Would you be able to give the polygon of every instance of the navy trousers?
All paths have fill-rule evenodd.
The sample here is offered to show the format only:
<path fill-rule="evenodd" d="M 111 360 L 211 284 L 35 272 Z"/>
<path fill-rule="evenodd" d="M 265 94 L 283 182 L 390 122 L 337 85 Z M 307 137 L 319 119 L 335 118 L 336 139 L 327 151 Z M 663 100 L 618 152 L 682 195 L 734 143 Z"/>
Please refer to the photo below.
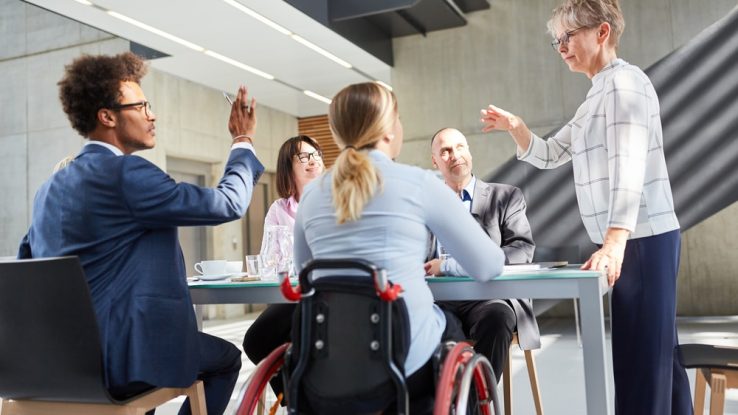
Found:
<path fill-rule="evenodd" d="M 629 240 L 626 245 L 621 276 L 614 286 L 612 296 L 612 341 L 615 388 L 615 407 L 617 415 L 684 415 L 693 413 L 690 389 L 686 372 L 679 359 L 676 323 L 676 280 L 678 272 L 680 253 L 680 234 L 679 229 L 659 235 Z"/>
<path fill-rule="evenodd" d="M 222 415 L 227 407 L 241 368 L 241 353 L 239 349 L 226 340 L 200 332 L 198 337 L 200 352 L 200 364 L 198 378 L 203 381 L 207 413 L 213 415 Z M 133 382 L 125 386 L 111 389 L 110 394 L 121 401 L 155 388 L 155 386 L 140 382 Z M 179 411 L 178 415 L 191 415 L 191 409 L 188 397 Z M 155 415 L 155 409 L 147 412 L 146 415 Z"/>
<path fill-rule="evenodd" d="M 241 351 L 228 341 L 200 332 L 199 336 L 200 350 L 200 365 L 198 379 L 203 380 L 206 404 L 208 414 L 217 415 L 223 414 L 229 402 L 238 377 L 241 366 Z M 188 397 L 179 411 L 179 415 L 191 415 L 191 410 Z"/>

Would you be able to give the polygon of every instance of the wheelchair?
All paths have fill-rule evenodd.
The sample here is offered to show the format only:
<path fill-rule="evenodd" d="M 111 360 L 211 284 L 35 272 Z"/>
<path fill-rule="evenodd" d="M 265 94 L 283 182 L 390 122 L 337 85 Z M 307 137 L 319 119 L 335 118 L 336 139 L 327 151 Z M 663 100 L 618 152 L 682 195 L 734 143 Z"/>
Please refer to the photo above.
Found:
<path fill-rule="evenodd" d="M 252 415 L 270 382 L 280 379 L 288 414 L 364 414 L 375 413 L 409 414 L 410 405 L 403 367 L 410 341 L 408 312 L 401 293 L 401 286 L 388 281 L 385 271 L 366 261 L 354 259 L 319 259 L 309 263 L 300 274 L 298 287 L 293 287 L 284 275 L 280 287 L 286 299 L 300 303 L 293 319 L 291 342 L 281 345 L 259 363 L 240 392 L 237 415 Z M 432 358 L 436 375 L 433 414 L 500 414 L 495 375 L 489 362 L 484 356 L 475 353 L 471 345 L 464 342 L 440 344 Z M 312 279 L 314 273 L 320 277 Z"/>

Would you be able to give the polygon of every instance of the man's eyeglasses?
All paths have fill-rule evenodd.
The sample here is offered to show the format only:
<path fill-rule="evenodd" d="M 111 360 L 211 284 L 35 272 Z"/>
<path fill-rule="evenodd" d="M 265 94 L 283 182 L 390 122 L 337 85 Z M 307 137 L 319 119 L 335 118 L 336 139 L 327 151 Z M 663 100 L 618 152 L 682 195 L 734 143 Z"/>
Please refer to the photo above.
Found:
<path fill-rule="evenodd" d="M 570 38 L 575 35 L 577 31 L 578 31 L 587 27 L 583 26 L 566 32 L 560 37 L 555 39 L 551 42 L 551 46 L 552 46 L 554 50 L 558 52 L 561 45 L 568 45 Z"/>
<path fill-rule="evenodd" d="M 299 160 L 300 162 L 304 164 L 308 163 L 311 156 L 312 156 L 314 160 L 318 162 L 322 160 L 322 152 L 320 151 L 315 151 L 313 152 L 302 152 L 298 153 L 295 155 Z"/>
<path fill-rule="evenodd" d="M 152 114 L 152 108 L 150 102 L 146 101 L 142 101 L 138 102 L 123 104 L 117 104 L 110 107 L 110 109 L 115 110 L 122 110 L 128 108 L 134 108 L 138 109 L 142 107 L 147 118 L 151 118 Z"/>

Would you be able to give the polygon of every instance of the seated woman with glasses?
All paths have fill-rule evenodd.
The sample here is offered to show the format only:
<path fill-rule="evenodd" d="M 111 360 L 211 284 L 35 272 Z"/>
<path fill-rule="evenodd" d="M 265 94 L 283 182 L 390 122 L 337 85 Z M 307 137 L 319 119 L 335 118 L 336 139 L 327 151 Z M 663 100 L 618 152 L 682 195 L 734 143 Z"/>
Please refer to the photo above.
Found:
<path fill-rule="evenodd" d="M 318 143 L 307 135 L 298 135 L 285 141 L 280 148 L 278 155 L 276 176 L 277 182 L 277 191 L 280 197 L 271 206 L 265 218 L 265 228 L 270 225 L 284 225 L 292 229 L 294 225 L 294 220 L 299 202 L 305 186 L 310 182 L 322 174 L 324 167 L 322 157 L 322 152 Z"/>
<path fill-rule="evenodd" d="M 329 109 L 329 121 L 334 140 L 342 150 L 333 167 L 322 177 L 306 187 L 296 219 L 294 230 L 294 260 L 299 268 L 309 260 L 325 258 L 358 258 L 367 260 L 386 270 L 390 280 L 401 285 L 410 320 L 410 344 L 404 368 L 411 402 L 410 414 L 432 412 L 434 387 L 432 355 L 441 341 L 447 339 L 464 339 L 458 320 L 447 315 L 436 305 L 425 278 L 424 262 L 431 230 L 471 276 L 481 281 L 490 280 L 502 272 L 505 259 L 503 252 L 482 230 L 456 195 L 430 171 L 394 162 L 402 147 L 403 135 L 396 98 L 392 92 L 376 83 L 364 83 L 347 86 L 334 97 Z"/>
<path fill-rule="evenodd" d="M 323 173 L 324 167 L 320 145 L 313 139 L 305 135 L 299 135 L 286 140 L 281 146 L 278 154 L 276 175 L 277 191 L 280 197 L 271 206 L 265 217 L 264 229 L 271 225 L 285 225 L 292 231 L 298 207 L 305 186 Z M 252 362 L 257 363 L 277 347 L 290 340 L 290 321 L 295 308 L 295 304 L 275 304 L 268 307 L 255 321 L 246 332 L 243 343 L 244 352 Z M 261 246 L 266 243 L 266 231 Z"/>

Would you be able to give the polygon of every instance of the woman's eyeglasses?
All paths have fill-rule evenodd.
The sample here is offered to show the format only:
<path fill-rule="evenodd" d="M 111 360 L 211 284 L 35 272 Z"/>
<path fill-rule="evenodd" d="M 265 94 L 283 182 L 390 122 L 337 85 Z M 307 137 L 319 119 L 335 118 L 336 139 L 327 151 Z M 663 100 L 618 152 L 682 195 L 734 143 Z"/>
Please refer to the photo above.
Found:
<path fill-rule="evenodd" d="M 298 153 L 295 155 L 299 160 L 300 162 L 304 164 L 308 163 L 311 156 L 316 161 L 322 161 L 322 152 L 320 151 L 315 151 L 313 152 L 302 152 Z"/>
<path fill-rule="evenodd" d="M 560 37 L 555 39 L 550 43 L 553 49 L 558 52 L 561 45 L 568 45 L 571 37 L 575 35 L 577 31 L 578 31 L 587 27 L 583 26 L 566 32 Z"/>

